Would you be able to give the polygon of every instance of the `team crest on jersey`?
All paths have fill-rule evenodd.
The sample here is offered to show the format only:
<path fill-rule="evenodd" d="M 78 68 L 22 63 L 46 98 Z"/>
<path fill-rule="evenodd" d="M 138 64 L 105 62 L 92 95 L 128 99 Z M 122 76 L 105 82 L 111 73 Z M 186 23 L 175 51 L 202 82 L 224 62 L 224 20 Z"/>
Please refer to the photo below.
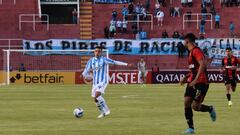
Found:
<path fill-rule="evenodd" d="M 189 69 L 193 69 L 195 67 L 194 64 L 190 64 L 189 67 Z"/>

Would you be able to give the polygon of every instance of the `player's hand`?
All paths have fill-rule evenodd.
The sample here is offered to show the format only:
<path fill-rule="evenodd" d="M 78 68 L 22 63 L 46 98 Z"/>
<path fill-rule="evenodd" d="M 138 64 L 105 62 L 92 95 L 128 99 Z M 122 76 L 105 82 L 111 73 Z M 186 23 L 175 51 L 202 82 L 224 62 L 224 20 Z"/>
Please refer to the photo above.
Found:
<path fill-rule="evenodd" d="M 183 78 L 181 78 L 179 82 L 181 84 L 179 85 L 184 85 L 185 81 L 186 81 L 185 77 Z"/>
<path fill-rule="evenodd" d="M 232 66 L 231 68 L 232 70 L 236 70 L 238 68 L 236 66 Z"/>
<path fill-rule="evenodd" d="M 220 73 L 223 73 L 224 71 L 224 69 L 220 69 Z"/>
<path fill-rule="evenodd" d="M 197 80 L 195 79 L 188 85 L 191 87 L 195 87 L 195 85 L 197 82 Z"/>

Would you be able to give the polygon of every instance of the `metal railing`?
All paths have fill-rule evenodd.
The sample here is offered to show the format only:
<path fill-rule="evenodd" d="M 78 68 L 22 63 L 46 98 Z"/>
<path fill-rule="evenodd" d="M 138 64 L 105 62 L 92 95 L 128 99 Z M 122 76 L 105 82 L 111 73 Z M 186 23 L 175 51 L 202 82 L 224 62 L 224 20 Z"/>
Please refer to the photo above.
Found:
<path fill-rule="evenodd" d="M 47 25 L 47 30 L 49 30 L 49 18 L 48 14 L 41 14 L 41 16 L 38 15 L 40 14 L 20 14 L 19 17 L 19 31 L 21 31 L 22 27 L 22 23 L 31 23 L 33 24 L 33 28 L 34 32 L 36 28 L 36 23 L 46 23 Z M 32 20 L 28 21 L 30 20 L 23 20 L 23 17 L 32 17 Z M 43 19 L 42 21 L 42 16 L 43 18 L 46 17 L 46 18 L 45 22 Z M 36 19 L 36 17 L 39 17 L 39 19 Z"/>
<path fill-rule="evenodd" d="M 211 26 L 211 29 L 213 29 L 213 18 L 211 13 L 204 13 L 206 14 L 200 13 L 187 13 L 183 14 L 183 29 L 185 29 L 185 23 L 196 22 L 197 24 L 197 29 L 199 29 L 199 21 L 200 23 L 204 15 L 206 16 L 205 19 L 206 17 L 205 21 L 208 22 L 210 22 Z M 198 18 L 196 19 L 189 19 L 188 16 L 192 16 L 190 17 L 193 18 L 193 16 L 195 16 Z M 210 19 L 206 19 L 208 18 L 210 17 Z"/>
<path fill-rule="evenodd" d="M 146 14 L 146 18 L 148 18 L 148 16 L 150 16 L 150 20 L 140 20 L 140 16 L 145 16 L 142 14 L 128 14 L 128 18 L 132 16 L 133 16 L 134 19 L 134 16 L 138 16 L 137 17 L 136 21 L 135 19 L 129 20 L 131 19 L 126 20 L 129 22 L 131 22 L 135 23 L 133 22 L 137 23 L 137 29 L 139 30 L 140 23 L 143 22 L 151 23 L 151 30 L 153 30 L 153 15 L 151 14 Z"/>
<path fill-rule="evenodd" d="M 3 3 L 3 0 L 0 0 L 0 5 L 4 4 Z M 16 5 L 16 0 L 12 0 L 14 1 L 14 5 Z"/>
<path fill-rule="evenodd" d="M 17 48 L 21 48 L 22 47 L 23 39 L 0 39 L 0 48 L 11 49 Z M 17 43 L 17 44 L 14 43 L 18 42 Z"/>

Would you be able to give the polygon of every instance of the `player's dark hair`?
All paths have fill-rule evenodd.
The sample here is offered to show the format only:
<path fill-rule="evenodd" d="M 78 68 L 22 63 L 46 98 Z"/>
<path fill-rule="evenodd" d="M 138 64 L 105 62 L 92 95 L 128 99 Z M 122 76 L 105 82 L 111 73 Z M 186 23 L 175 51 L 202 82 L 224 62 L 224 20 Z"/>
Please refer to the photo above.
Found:
<path fill-rule="evenodd" d="M 195 43 L 196 37 L 193 33 L 189 33 L 185 35 L 184 38 L 184 39 L 188 39 L 190 42 Z"/>
<path fill-rule="evenodd" d="M 100 49 L 102 52 L 102 47 L 101 46 L 97 46 L 97 47 L 94 48 L 96 49 Z"/>
<path fill-rule="evenodd" d="M 231 51 L 233 50 L 229 47 L 225 49 L 227 50 L 225 51 Z"/>

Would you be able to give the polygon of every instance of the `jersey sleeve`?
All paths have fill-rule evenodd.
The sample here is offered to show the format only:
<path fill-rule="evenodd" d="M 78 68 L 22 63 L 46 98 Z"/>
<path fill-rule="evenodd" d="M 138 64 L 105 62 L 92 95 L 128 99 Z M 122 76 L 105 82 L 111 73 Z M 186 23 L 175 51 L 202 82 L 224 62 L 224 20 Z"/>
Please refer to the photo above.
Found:
<path fill-rule="evenodd" d="M 113 60 L 109 58 L 105 58 L 104 60 L 107 64 L 120 65 L 127 66 L 128 64 L 124 62 L 118 61 Z"/>
<path fill-rule="evenodd" d="M 85 78 L 88 78 L 90 75 L 90 69 L 92 69 L 92 59 L 90 59 L 87 63 L 85 68 L 82 74 Z"/>
<path fill-rule="evenodd" d="M 199 61 L 204 59 L 204 55 L 202 51 L 200 49 L 196 49 L 194 50 L 193 51 L 193 55 L 196 60 Z"/>

